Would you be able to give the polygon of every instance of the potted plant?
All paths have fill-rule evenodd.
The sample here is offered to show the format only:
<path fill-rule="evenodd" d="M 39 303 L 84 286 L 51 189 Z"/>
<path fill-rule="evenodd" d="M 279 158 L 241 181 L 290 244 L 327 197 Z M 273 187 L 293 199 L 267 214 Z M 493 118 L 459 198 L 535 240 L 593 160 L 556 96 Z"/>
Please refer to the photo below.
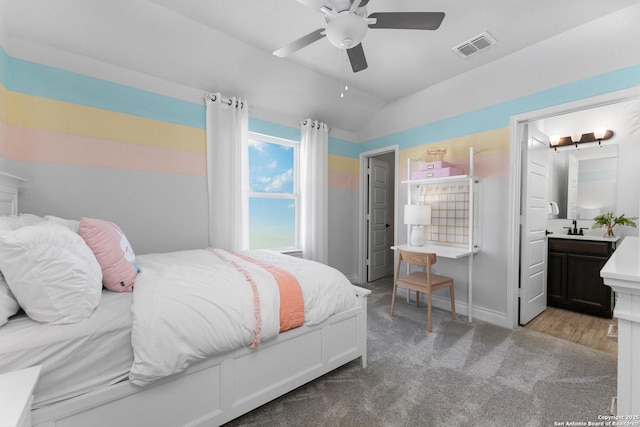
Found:
<path fill-rule="evenodd" d="M 607 213 L 598 215 L 593 219 L 594 223 L 592 228 L 601 228 L 605 227 L 605 237 L 614 237 L 613 228 L 616 225 L 636 227 L 635 221 L 639 217 L 633 217 L 629 218 L 625 217 L 625 214 L 615 217 L 614 216 L 613 212 L 607 212 Z"/>

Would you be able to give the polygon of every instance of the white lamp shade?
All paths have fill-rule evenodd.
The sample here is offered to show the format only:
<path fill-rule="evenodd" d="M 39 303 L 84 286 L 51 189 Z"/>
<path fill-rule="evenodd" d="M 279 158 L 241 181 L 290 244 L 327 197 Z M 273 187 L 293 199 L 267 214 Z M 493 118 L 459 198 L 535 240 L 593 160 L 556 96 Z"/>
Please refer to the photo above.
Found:
<path fill-rule="evenodd" d="M 577 132 L 573 132 L 571 135 L 571 141 L 575 143 L 580 142 L 581 138 L 582 138 L 582 134 Z"/>
<path fill-rule="evenodd" d="M 594 137 L 597 139 L 602 139 L 605 137 L 607 130 L 606 128 L 595 128 L 593 134 L 594 132 Z"/>
<path fill-rule="evenodd" d="M 336 47 L 343 49 L 348 49 L 357 46 L 363 39 L 368 29 L 368 26 L 364 18 L 358 15 L 350 13 L 346 13 L 340 12 L 338 16 L 332 19 L 327 23 L 326 30 L 327 39 Z"/>
<path fill-rule="evenodd" d="M 431 207 L 428 205 L 405 205 L 404 210 L 404 223 L 412 225 L 427 225 L 431 224 Z"/>

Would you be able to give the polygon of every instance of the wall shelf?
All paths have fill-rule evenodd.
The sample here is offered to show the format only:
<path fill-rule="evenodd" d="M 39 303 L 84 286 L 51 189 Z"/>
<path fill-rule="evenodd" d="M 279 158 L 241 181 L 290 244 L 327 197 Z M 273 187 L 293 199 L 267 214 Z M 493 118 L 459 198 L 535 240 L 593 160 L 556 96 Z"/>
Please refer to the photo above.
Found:
<path fill-rule="evenodd" d="M 400 182 L 407 187 L 407 204 L 429 204 L 431 208 L 431 223 L 427 232 L 427 243 L 423 249 L 442 253 L 448 248 L 463 250 L 465 256 L 468 260 L 468 319 L 472 322 L 473 298 L 473 255 L 479 251 L 477 230 L 479 230 L 477 212 L 479 193 L 479 180 L 474 174 L 474 159 L 475 149 L 470 146 L 469 157 L 469 174 L 443 177 L 412 179 L 412 165 L 417 164 L 419 160 L 413 159 L 407 159 L 407 179 Z M 411 226 L 407 224 L 407 243 L 409 240 Z"/>
<path fill-rule="evenodd" d="M 410 179 L 405 180 L 400 182 L 403 184 L 430 184 L 447 183 L 464 180 L 472 180 L 477 183 L 479 182 L 479 178 L 469 175 L 458 175 L 454 176 L 435 178 L 426 178 L 414 180 Z M 414 159 L 410 159 L 411 161 L 415 161 Z"/>

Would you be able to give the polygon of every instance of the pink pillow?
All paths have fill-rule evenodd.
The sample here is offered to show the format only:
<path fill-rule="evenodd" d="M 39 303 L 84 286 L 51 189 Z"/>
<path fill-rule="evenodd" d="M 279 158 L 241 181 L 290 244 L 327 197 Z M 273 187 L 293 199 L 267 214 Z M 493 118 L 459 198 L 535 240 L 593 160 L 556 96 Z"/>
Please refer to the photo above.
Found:
<path fill-rule="evenodd" d="M 92 250 L 102 270 L 104 287 L 111 291 L 124 292 L 131 291 L 139 268 L 132 248 L 124 234 L 118 226 L 110 222 L 98 219 L 82 218 L 79 225 L 78 233 Z"/>

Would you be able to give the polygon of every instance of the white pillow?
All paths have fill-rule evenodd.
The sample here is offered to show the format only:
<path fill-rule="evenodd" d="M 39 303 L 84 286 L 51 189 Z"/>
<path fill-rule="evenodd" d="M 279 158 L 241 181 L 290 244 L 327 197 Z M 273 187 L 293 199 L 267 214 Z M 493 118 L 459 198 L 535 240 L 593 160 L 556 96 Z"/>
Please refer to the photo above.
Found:
<path fill-rule="evenodd" d="M 0 272 L 0 327 L 8 322 L 8 318 L 12 316 L 18 312 L 20 307 L 18 303 L 13 295 L 10 290 L 4 278 Z"/>
<path fill-rule="evenodd" d="M 42 221 L 43 221 L 43 218 L 36 215 L 30 214 L 21 214 L 19 215 L 12 215 L 0 216 L 0 230 L 15 230 L 24 226 L 29 225 L 33 225 Z"/>
<path fill-rule="evenodd" d="M 18 215 L 21 220 L 22 220 L 23 226 L 29 225 L 33 225 L 43 221 L 44 219 L 38 215 L 22 213 Z"/>
<path fill-rule="evenodd" d="M 58 223 L 65 226 L 76 233 L 78 233 L 79 225 L 80 221 L 78 220 L 71 220 L 65 219 L 50 215 L 46 215 L 43 220 L 54 222 L 54 223 Z"/>
<path fill-rule="evenodd" d="M 0 231 L 0 267 L 11 290 L 22 308 L 32 319 L 43 323 L 64 324 L 77 322 L 86 318 L 91 314 L 100 301 L 102 288 L 102 275 L 101 268 L 91 250 L 80 236 L 62 225 L 46 221 L 33 225 L 27 226 L 11 231 Z"/>

